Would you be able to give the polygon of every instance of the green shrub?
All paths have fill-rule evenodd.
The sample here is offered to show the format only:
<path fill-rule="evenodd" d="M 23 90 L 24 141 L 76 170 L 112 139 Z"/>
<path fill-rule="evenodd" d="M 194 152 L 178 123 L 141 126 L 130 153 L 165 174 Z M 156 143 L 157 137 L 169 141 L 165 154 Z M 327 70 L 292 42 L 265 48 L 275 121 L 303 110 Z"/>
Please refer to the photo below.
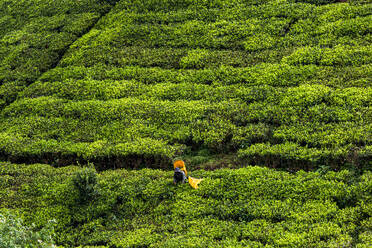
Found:
<path fill-rule="evenodd" d="M 7 212 L 0 214 L 0 237 L 1 235 L 0 243 L 0 247 L 3 248 L 31 247 L 50 248 L 56 247 L 53 243 L 53 235 L 55 235 L 53 227 L 53 222 L 51 222 L 41 230 L 35 230 L 35 227 L 29 227 L 25 226 L 22 220 L 11 214 Z"/>
<path fill-rule="evenodd" d="M 53 168 L 47 165 L 28 165 L 0 163 L 0 208 L 20 209 L 27 224 L 38 221 L 38 228 L 32 231 L 40 230 L 52 218 L 56 218 L 55 239 L 57 244 L 69 247 L 88 246 L 109 246 L 126 247 L 129 243 L 133 246 L 165 247 L 169 245 L 182 246 L 224 247 L 224 245 L 264 247 L 265 246 L 285 246 L 300 247 L 308 245 L 316 247 L 335 247 L 353 244 L 368 248 L 369 241 L 371 198 L 370 194 L 371 174 L 367 171 L 360 176 L 351 171 L 305 172 L 290 173 L 261 167 L 248 167 L 235 170 L 227 169 L 210 171 L 198 170 L 190 171 L 192 177 L 204 178 L 196 191 L 187 184 L 175 186 L 172 183 L 172 167 L 170 163 L 167 171 L 150 169 L 136 170 L 108 170 L 97 175 L 97 187 L 100 191 L 93 200 L 80 205 L 75 201 L 79 196 L 77 190 L 71 188 L 71 180 L 84 169 L 76 167 Z"/>
<path fill-rule="evenodd" d="M 0 84 L 2 89 L 0 89 L 0 96 L 4 95 L 5 103 L 0 103 L 6 105 L 14 101 L 17 97 L 17 93 L 23 88 L 35 81 L 46 71 L 56 66 L 66 49 L 95 23 L 101 15 L 108 11 L 109 5 L 106 3 L 99 3 L 96 1 L 85 0 L 77 2 L 76 1 L 52 2 L 48 0 L 37 0 L 30 2 L 22 2 L 10 0 L 0 7 L 1 12 L 5 15 L 0 21 L 2 25 L 0 32 Z M 9 91 L 2 94 L 4 89 Z M 4 107 L 0 105 L 0 110 Z"/>
<path fill-rule="evenodd" d="M 235 158 L 238 150 L 259 146 L 264 143 L 275 150 L 268 156 L 259 151 L 247 157 L 268 158 L 264 163 L 271 166 L 288 163 L 293 168 L 306 168 L 330 165 L 324 163 L 332 161 L 332 166 L 340 168 L 348 164 L 355 166 L 368 164 L 371 143 L 369 106 L 371 102 L 370 18 L 371 6 L 367 4 L 337 3 L 330 1 L 304 1 L 280 0 L 228 1 L 222 0 L 194 1 L 154 0 L 138 1 L 66 1 L 59 3 L 46 0 L 35 0 L 27 3 L 12 0 L 0 5 L 4 15 L 0 19 L 0 141 L 0 156 L 7 160 L 18 161 L 48 162 L 58 166 L 72 163 L 94 161 L 99 169 L 123 167 L 140 168 L 149 165 L 155 168 L 166 168 L 174 156 L 196 154 L 198 149 L 208 149 L 212 157 L 221 152 Z M 288 143 L 300 148 L 298 153 L 283 148 Z M 295 166 L 297 160 L 306 161 L 304 166 Z"/>
<path fill-rule="evenodd" d="M 67 247 L 347 247 L 370 247 L 371 213 L 371 175 L 361 170 L 370 168 L 372 159 L 371 132 L 371 54 L 370 50 L 371 5 L 362 0 L 338 3 L 332 0 L 186 0 L 61 1 L 43 0 L 21 1 L 0 1 L 0 158 L 13 161 L 51 163 L 54 167 L 93 161 L 99 170 L 123 168 L 162 168 L 137 170 L 108 170 L 98 174 L 94 169 L 73 167 L 54 168 L 44 164 L 28 165 L 0 163 L 0 208 L 19 210 L 24 221 L 20 230 L 38 232 L 53 218 L 57 219 L 54 242 Z M 196 191 L 187 184 L 172 186 L 172 160 L 176 157 L 185 158 L 191 176 L 204 179 Z M 249 167 L 236 170 L 192 171 L 198 162 L 203 168 L 234 167 L 257 164 L 298 172 L 293 174 L 257 167 Z M 37 227 L 21 229 L 37 222 Z M 348 171 L 335 171 L 348 167 Z"/>
<path fill-rule="evenodd" d="M 85 203 L 94 199 L 94 198 L 97 194 L 97 180 L 98 182 L 97 174 L 94 168 L 95 167 L 85 167 L 79 171 L 74 174 L 72 178 L 72 184 L 75 189 L 79 192 L 79 200 L 81 203 Z"/>
<path fill-rule="evenodd" d="M 371 50 L 369 46 L 354 47 L 347 45 L 336 45 L 335 47 L 331 48 L 308 47 L 304 47 L 297 50 L 289 56 L 283 58 L 283 63 L 288 63 L 292 65 L 303 65 L 312 64 L 332 66 L 349 66 L 347 65 L 359 66 L 371 63 Z"/>

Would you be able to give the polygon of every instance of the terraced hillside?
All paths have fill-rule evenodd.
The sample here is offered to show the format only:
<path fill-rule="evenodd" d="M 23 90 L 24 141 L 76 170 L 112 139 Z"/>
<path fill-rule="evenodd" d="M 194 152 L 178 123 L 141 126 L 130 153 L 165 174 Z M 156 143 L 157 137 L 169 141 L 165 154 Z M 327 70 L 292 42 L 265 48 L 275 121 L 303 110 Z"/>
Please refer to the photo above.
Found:
<path fill-rule="evenodd" d="M 368 248 L 372 246 L 372 64 L 372 3 L 368 0 L 203 0 L 0 0 L 0 162 L 0 176 L 0 248 L 31 247 L 49 248 L 62 247 L 128 248 L 263 247 L 347 247 Z M 204 179 L 197 191 L 186 184 L 172 185 L 171 161 L 177 158 L 185 160 L 191 176 Z M 93 161 L 95 168 L 78 166 Z M 262 165 L 281 169 L 254 167 L 244 165 Z M 221 167 L 229 168 L 209 171 Z"/>
<path fill-rule="evenodd" d="M 55 67 L 71 44 L 92 28 L 102 15 L 108 12 L 112 6 L 107 3 L 110 1 L 101 1 L 83 0 L 77 1 L 67 0 L 63 1 L 41 0 L 34 0 L 30 1 L 24 0 L 0 0 L 0 7 L 0 109 L 12 102 L 16 99 L 19 92 L 29 85 L 34 82 L 45 72 Z"/>
<path fill-rule="evenodd" d="M 199 189 L 195 190 L 188 185 L 173 186 L 172 181 L 172 172 L 150 169 L 138 170 L 109 170 L 95 175 L 93 171 L 73 166 L 58 168 L 39 164 L 27 165 L 0 163 L 0 232 L 6 240 L 16 240 L 14 236 L 6 229 L 13 219 L 8 213 L 4 227 L 3 208 L 8 208 L 9 213 L 23 218 L 25 226 L 37 225 L 32 230 L 39 230 L 47 224 L 49 220 L 54 219 L 55 234 L 53 238 L 55 243 L 64 247 L 109 248 L 133 248 L 137 247 L 152 248 L 241 248 L 245 247 L 264 248 L 289 247 L 338 248 L 342 247 L 369 248 L 372 244 L 372 174 L 369 170 L 359 177 L 348 171 L 320 173 L 316 172 L 299 172 L 292 174 L 267 168 L 251 167 L 235 170 L 227 169 L 212 171 L 193 171 L 192 175 L 204 178 Z M 4 240 L 0 238 L 0 247 L 12 248 L 21 246 L 4 246 Z M 96 180 L 87 181 L 75 179 L 87 176 Z M 37 245 L 32 247 L 52 247 L 36 241 Z"/>
<path fill-rule="evenodd" d="M 202 159 L 215 154 L 228 154 L 236 164 L 258 164 L 290 169 L 310 169 L 323 165 L 339 168 L 344 165 L 369 166 L 372 159 L 372 65 L 371 31 L 372 27 L 372 4 L 361 1 L 342 3 L 331 1 L 253 1 L 233 0 L 187 1 L 175 0 L 145 1 L 123 0 L 116 3 L 108 1 L 47 1 L 38 0 L 29 5 L 22 1 L 1 1 L 0 80 L 1 84 L 0 153 L 2 158 L 16 162 L 45 162 L 55 165 L 65 165 L 81 161 L 93 161 L 99 168 L 136 167 L 168 168 L 172 158 L 190 156 Z"/>

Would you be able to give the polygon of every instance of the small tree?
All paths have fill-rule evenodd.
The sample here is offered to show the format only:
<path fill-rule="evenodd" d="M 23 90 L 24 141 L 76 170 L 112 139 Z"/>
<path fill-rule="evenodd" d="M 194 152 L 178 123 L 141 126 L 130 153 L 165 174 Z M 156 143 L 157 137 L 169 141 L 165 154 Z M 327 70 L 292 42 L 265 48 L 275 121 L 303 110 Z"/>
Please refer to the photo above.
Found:
<path fill-rule="evenodd" d="M 91 166 L 92 167 L 85 167 L 74 174 L 72 178 L 72 183 L 74 187 L 78 191 L 79 195 L 79 200 L 81 203 L 85 203 L 91 200 L 96 196 L 97 192 L 96 187 L 98 179 L 97 174 L 95 168 Z"/>

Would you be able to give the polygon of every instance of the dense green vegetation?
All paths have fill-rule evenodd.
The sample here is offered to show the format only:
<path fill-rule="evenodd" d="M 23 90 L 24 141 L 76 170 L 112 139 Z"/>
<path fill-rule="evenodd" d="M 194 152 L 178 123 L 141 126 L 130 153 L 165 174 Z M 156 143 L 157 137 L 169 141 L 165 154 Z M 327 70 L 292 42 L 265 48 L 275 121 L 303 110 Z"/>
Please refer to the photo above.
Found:
<path fill-rule="evenodd" d="M 43 0 L 1 0 L 0 6 L 0 109 L 16 99 L 18 92 L 37 80 L 46 71 L 56 66 L 70 45 L 94 26 L 101 16 L 109 11 L 111 6 L 107 1 L 82 0 L 78 1 L 68 0 L 63 1 Z"/>
<path fill-rule="evenodd" d="M 361 1 L 338 3 L 324 0 L 294 1 L 289 0 L 261 1 L 226 0 L 212 1 L 103 1 L 56 1 L 39 0 L 29 4 L 21 1 L 1 1 L 0 66 L 0 110 L 0 154 L 3 159 L 19 162 L 45 162 L 55 165 L 66 165 L 79 161 L 94 161 L 99 168 L 142 167 L 167 168 L 174 156 L 192 156 L 202 150 L 209 154 L 232 154 L 234 164 L 259 164 L 290 169 L 310 169 L 323 165 L 339 168 L 349 164 L 359 167 L 369 166 L 372 159 L 372 126 L 371 53 L 372 4 Z"/>
<path fill-rule="evenodd" d="M 70 167 L 56 168 L 41 164 L 27 165 L 0 163 L 0 208 L 9 208 L 22 219 L 25 225 L 36 224 L 35 229 L 50 225 L 50 220 L 54 219 L 54 241 L 58 244 L 67 247 L 79 246 L 118 247 L 256 247 L 351 247 L 366 248 L 372 246 L 372 175 L 370 171 L 361 175 L 345 170 L 338 172 L 308 172 L 300 171 L 294 174 L 266 168 L 252 167 L 235 170 L 227 169 L 211 171 L 192 171 L 192 176 L 204 178 L 198 190 L 194 190 L 187 184 L 174 186 L 172 182 L 172 172 L 150 169 L 136 171 L 120 170 L 109 170 L 98 174 L 91 168 Z"/>
<path fill-rule="evenodd" d="M 52 226 L 50 222 L 44 227 L 40 230 L 34 230 L 36 225 L 31 225 L 31 228 L 24 225 L 22 219 L 17 218 L 13 215 L 8 213 L 8 211 L 2 210 L 6 213 L 2 214 L 0 212 L 0 248 L 10 248 L 19 247 L 30 248 L 34 247 L 47 248 L 53 248 L 53 237 L 54 231 Z"/>
<path fill-rule="evenodd" d="M 183 248 L 190 247 L 347 247 L 367 248 L 372 246 L 372 4 L 366 0 L 187 0 L 0 0 L 0 160 L 10 162 L 0 162 L 0 248 L 37 247 L 143 247 Z M 204 179 L 197 190 L 185 185 L 172 185 L 171 161 L 177 158 L 185 160 L 191 176 Z M 246 165 L 262 165 L 279 169 L 252 167 Z M 75 166 L 93 162 L 95 167 Z"/>

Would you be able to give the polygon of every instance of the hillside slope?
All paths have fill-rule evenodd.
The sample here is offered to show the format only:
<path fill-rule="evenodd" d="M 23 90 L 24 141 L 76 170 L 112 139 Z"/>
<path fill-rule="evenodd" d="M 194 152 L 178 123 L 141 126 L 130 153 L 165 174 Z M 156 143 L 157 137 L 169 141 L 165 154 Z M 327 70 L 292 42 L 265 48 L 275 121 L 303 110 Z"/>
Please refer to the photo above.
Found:
<path fill-rule="evenodd" d="M 87 0 L 73 5 L 66 4 L 61 12 L 38 12 L 34 9 L 20 9 L 21 14 L 8 13 L 7 1 L 2 2 L 1 10 L 2 34 L 0 44 L 1 77 L 0 154 L 3 159 L 19 162 L 45 162 L 55 165 L 66 165 L 80 161 L 94 161 L 100 169 L 121 167 L 130 168 L 146 167 L 167 168 L 173 158 L 205 154 L 232 154 L 237 164 L 258 164 L 291 169 L 311 169 L 323 164 L 337 168 L 349 164 L 360 167 L 369 166 L 372 159 L 372 122 L 371 55 L 372 4 L 366 2 L 334 3 L 327 1 L 245 1 L 241 0 L 197 1 L 120 1 L 107 13 L 109 5 Z M 16 15 L 23 17 L 22 12 L 36 17 L 27 23 Z M 17 1 L 16 8 L 26 3 Z M 41 0 L 34 3 L 50 3 Z"/>
<path fill-rule="evenodd" d="M 84 34 L 89 31 L 102 16 L 110 10 L 111 6 L 108 1 L 90 0 L 71 1 L 33 0 L 32 1 L 0 0 L 0 7 L 0 109 L 15 100 L 19 92 L 26 87 L 37 80 L 43 73 L 55 67 L 71 44 Z"/>
<path fill-rule="evenodd" d="M 372 246 L 372 175 L 370 171 L 358 176 L 349 171 L 321 173 L 316 172 L 299 172 L 292 174 L 267 168 L 252 167 L 235 170 L 228 169 L 212 171 L 193 171 L 192 176 L 204 178 L 197 191 L 187 185 L 173 186 L 171 172 L 151 169 L 137 170 L 111 170 L 96 175 L 90 170 L 74 167 L 55 168 L 42 164 L 26 165 L 0 163 L 0 214 L 5 207 L 14 214 L 18 212 L 24 220 L 25 225 L 37 224 L 36 229 L 44 226 L 52 219 L 56 220 L 54 241 L 65 247 L 98 247 L 124 248 L 143 247 L 170 248 L 267 247 L 312 247 L 316 248 L 347 247 L 367 248 Z M 94 180 L 76 180 L 78 174 L 82 178 L 96 178 L 96 185 Z"/>

